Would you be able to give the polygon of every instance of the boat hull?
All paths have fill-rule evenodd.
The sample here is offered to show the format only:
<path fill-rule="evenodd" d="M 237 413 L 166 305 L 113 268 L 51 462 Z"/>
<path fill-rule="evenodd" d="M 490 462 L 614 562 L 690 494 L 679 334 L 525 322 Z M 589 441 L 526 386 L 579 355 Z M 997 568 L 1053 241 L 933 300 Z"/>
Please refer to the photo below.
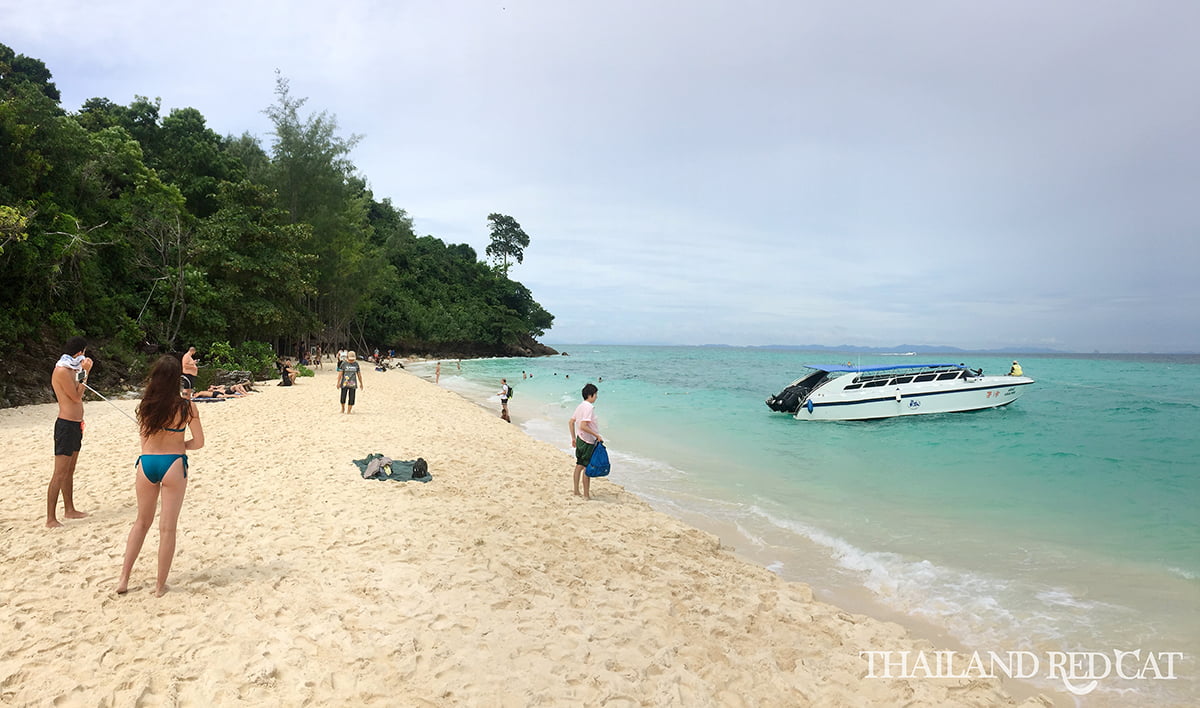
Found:
<path fill-rule="evenodd" d="M 863 420 L 979 410 L 1006 406 L 1019 398 L 1025 386 L 1034 383 L 1033 379 L 1025 377 L 987 376 L 964 381 L 933 381 L 925 383 L 873 388 L 868 390 L 823 392 L 818 390 L 811 394 L 795 414 L 797 420 Z"/>

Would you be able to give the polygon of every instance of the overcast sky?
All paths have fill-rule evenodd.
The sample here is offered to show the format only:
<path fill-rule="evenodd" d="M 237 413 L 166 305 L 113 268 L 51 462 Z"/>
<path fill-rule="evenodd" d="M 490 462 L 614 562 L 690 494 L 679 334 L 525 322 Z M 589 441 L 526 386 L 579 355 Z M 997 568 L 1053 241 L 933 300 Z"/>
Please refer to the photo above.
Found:
<path fill-rule="evenodd" d="M 228 1 L 181 3 L 158 0 L 0 0 L 0 41 L 47 64 L 69 111 L 96 95 L 126 105 L 137 95 L 161 97 L 163 110 L 194 106 L 220 134 L 255 133 L 269 149 L 275 69 L 291 80 L 292 95 L 336 116 L 343 135 L 364 135 L 351 157 L 379 200 L 387 196 L 414 218 L 419 234 L 472 245 L 483 258 L 489 212 L 513 215 L 532 238 L 523 263 L 511 272 L 557 320 L 544 341 L 563 343 L 950 345 L 966 348 L 1045 347 L 1070 351 L 1200 351 L 1200 3 L 1072 0 L 857 2 L 666 0 Z"/>

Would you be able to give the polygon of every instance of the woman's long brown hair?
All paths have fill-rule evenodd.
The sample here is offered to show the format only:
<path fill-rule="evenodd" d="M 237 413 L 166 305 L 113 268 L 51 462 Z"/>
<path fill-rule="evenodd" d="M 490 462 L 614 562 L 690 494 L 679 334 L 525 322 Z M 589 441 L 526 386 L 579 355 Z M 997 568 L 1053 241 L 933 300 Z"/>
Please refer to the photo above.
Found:
<path fill-rule="evenodd" d="M 148 437 L 168 427 L 185 427 L 190 419 L 191 402 L 181 396 L 181 362 L 171 355 L 164 355 L 157 360 L 150 371 L 142 399 L 137 408 L 137 416 L 142 437 Z"/>

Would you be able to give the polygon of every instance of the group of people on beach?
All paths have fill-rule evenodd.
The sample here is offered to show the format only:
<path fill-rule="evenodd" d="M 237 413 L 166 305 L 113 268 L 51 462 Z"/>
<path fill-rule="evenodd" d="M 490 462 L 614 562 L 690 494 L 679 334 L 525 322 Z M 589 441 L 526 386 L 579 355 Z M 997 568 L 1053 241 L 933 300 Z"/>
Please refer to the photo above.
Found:
<path fill-rule="evenodd" d="M 116 593 L 124 594 L 128 591 L 130 576 L 156 514 L 160 499 L 158 564 L 155 589 L 157 597 L 165 593 L 175 550 L 178 521 L 188 482 L 188 452 L 203 448 L 205 440 L 200 415 L 193 395 L 198 368 L 194 346 L 180 358 L 164 354 L 152 365 L 136 414 L 142 451 L 134 463 L 137 513 L 129 533 Z M 57 515 L 58 500 L 62 498 L 65 519 L 82 519 L 88 515 L 74 506 L 74 473 L 82 445 L 84 426 L 83 396 L 94 361 L 87 355 L 87 340 L 75 336 L 66 343 L 51 375 L 52 387 L 59 406 L 54 428 L 54 469 L 47 491 L 46 528 L 62 527 Z M 590 499 L 590 478 L 583 474 L 598 444 L 603 443 L 594 407 L 599 389 L 589 382 L 581 391 L 583 400 L 576 408 L 568 423 L 576 463 L 573 478 L 574 495 Z M 343 359 L 339 358 L 337 381 L 343 413 L 352 413 L 357 390 L 364 387 L 362 375 L 355 351 L 346 349 Z M 502 417 L 508 421 L 508 400 L 511 390 L 506 379 L 501 380 Z"/>
<path fill-rule="evenodd" d="M 229 398 L 237 398 L 244 397 L 255 391 L 251 383 L 247 382 L 248 383 L 227 385 L 217 384 L 212 384 L 204 390 L 194 391 L 192 396 L 193 400 L 219 400 Z"/>
<path fill-rule="evenodd" d="M 336 352 L 336 372 L 335 386 L 339 390 L 340 410 L 342 414 L 352 414 L 356 401 L 358 391 L 365 388 L 361 365 L 356 350 L 341 348 Z M 280 385 L 294 385 L 298 371 L 290 367 L 290 360 L 283 363 L 281 370 L 283 378 Z M 375 371 L 386 371 L 388 367 L 384 354 L 377 348 L 367 358 L 375 363 Z M 322 355 L 320 348 L 316 348 L 315 353 L 318 363 Z M 386 359 L 394 358 L 394 350 L 387 350 Z"/>
<path fill-rule="evenodd" d="M 217 400 L 245 396 L 254 391 L 252 381 L 248 380 L 241 383 L 229 384 L 211 384 L 205 389 L 199 390 L 195 388 L 197 378 L 199 374 L 199 365 L 196 348 L 192 345 L 182 356 L 180 360 L 181 368 L 181 382 L 182 392 L 184 396 L 193 400 Z"/>
<path fill-rule="evenodd" d="M 127 593 L 131 571 L 154 519 L 160 499 L 158 569 L 155 590 L 158 597 L 167 591 L 166 582 L 174 556 L 178 520 L 187 485 L 188 452 L 204 447 L 204 434 L 197 406 L 189 394 L 194 384 L 194 347 L 186 355 L 191 361 L 193 371 L 186 373 L 182 360 L 164 354 L 153 365 L 135 415 L 141 439 L 141 454 L 134 463 L 137 514 L 128 536 L 116 593 Z M 87 343 L 83 337 L 74 337 L 66 343 L 52 373 L 52 387 L 58 402 L 58 415 L 54 428 L 54 471 L 48 489 L 46 526 L 50 528 L 62 526 L 56 515 L 59 496 L 63 501 L 65 519 L 80 519 L 88 515 L 74 507 L 73 480 L 84 431 L 83 394 L 94 362 L 86 355 Z"/>
<path fill-rule="evenodd" d="M 158 568 L 155 594 L 160 596 L 167 591 L 166 582 L 174 556 L 178 520 L 187 486 L 188 452 L 204 447 L 204 433 L 196 401 L 247 394 L 250 389 L 244 384 L 212 386 L 202 392 L 194 389 L 199 370 L 195 347 L 191 347 L 179 358 L 165 354 L 153 364 L 136 415 L 141 441 L 141 454 L 134 463 L 137 514 L 126 541 L 126 549 L 116 593 L 127 593 L 131 571 L 155 517 L 160 498 Z M 73 495 L 75 470 L 82 445 L 84 426 L 83 396 L 94 361 L 87 354 L 87 340 L 75 336 L 64 345 L 63 352 L 52 371 L 52 387 L 59 406 L 54 428 L 54 470 L 48 487 L 46 528 L 62 527 L 57 515 L 58 500 L 62 498 L 65 519 L 81 519 L 88 515 L 76 508 Z M 342 412 L 350 413 L 355 403 L 355 391 L 363 385 L 355 351 L 343 351 L 338 366 L 337 386 L 341 391 Z M 294 383 L 289 361 L 281 371 L 283 380 Z"/>

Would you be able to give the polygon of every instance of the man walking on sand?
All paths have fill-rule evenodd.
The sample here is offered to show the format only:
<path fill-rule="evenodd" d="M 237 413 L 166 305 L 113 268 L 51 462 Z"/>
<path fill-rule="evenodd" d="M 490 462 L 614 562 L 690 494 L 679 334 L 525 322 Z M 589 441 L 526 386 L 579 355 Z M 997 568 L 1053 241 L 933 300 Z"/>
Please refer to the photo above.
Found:
<path fill-rule="evenodd" d="M 184 354 L 181 360 L 184 389 L 184 395 L 190 398 L 194 389 L 196 377 L 198 376 L 198 365 L 195 358 L 196 348 L 192 345 Z"/>
<path fill-rule="evenodd" d="M 356 359 L 356 352 L 349 350 L 346 354 L 346 359 L 337 378 L 337 386 L 340 390 L 341 413 L 350 414 L 355 404 L 356 390 L 363 387 L 360 367 Z"/>
<path fill-rule="evenodd" d="M 52 372 L 52 387 L 58 403 L 58 415 L 54 428 L 54 471 L 48 487 L 46 528 L 62 527 L 55 514 L 60 493 L 64 504 L 64 518 L 73 519 L 85 518 L 87 514 L 76 510 L 73 499 L 73 480 L 84 427 L 82 394 L 93 363 L 85 354 L 87 343 L 83 337 L 74 337 L 65 344 L 63 353 Z"/>
<path fill-rule="evenodd" d="M 583 387 L 581 393 L 583 400 L 577 407 L 569 421 L 569 429 L 571 436 L 571 443 L 576 455 L 576 464 L 573 477 L 574 496 L 580 496 L 580 483 L 582 478 L 583 491 L 582 495 L 585 500 L 590 500 L 590 477 L 583 474 L 598 443 L 603 442 L 599 430 L 594 408 L 599 389 L 593 384 L 589 383 Z"/>

